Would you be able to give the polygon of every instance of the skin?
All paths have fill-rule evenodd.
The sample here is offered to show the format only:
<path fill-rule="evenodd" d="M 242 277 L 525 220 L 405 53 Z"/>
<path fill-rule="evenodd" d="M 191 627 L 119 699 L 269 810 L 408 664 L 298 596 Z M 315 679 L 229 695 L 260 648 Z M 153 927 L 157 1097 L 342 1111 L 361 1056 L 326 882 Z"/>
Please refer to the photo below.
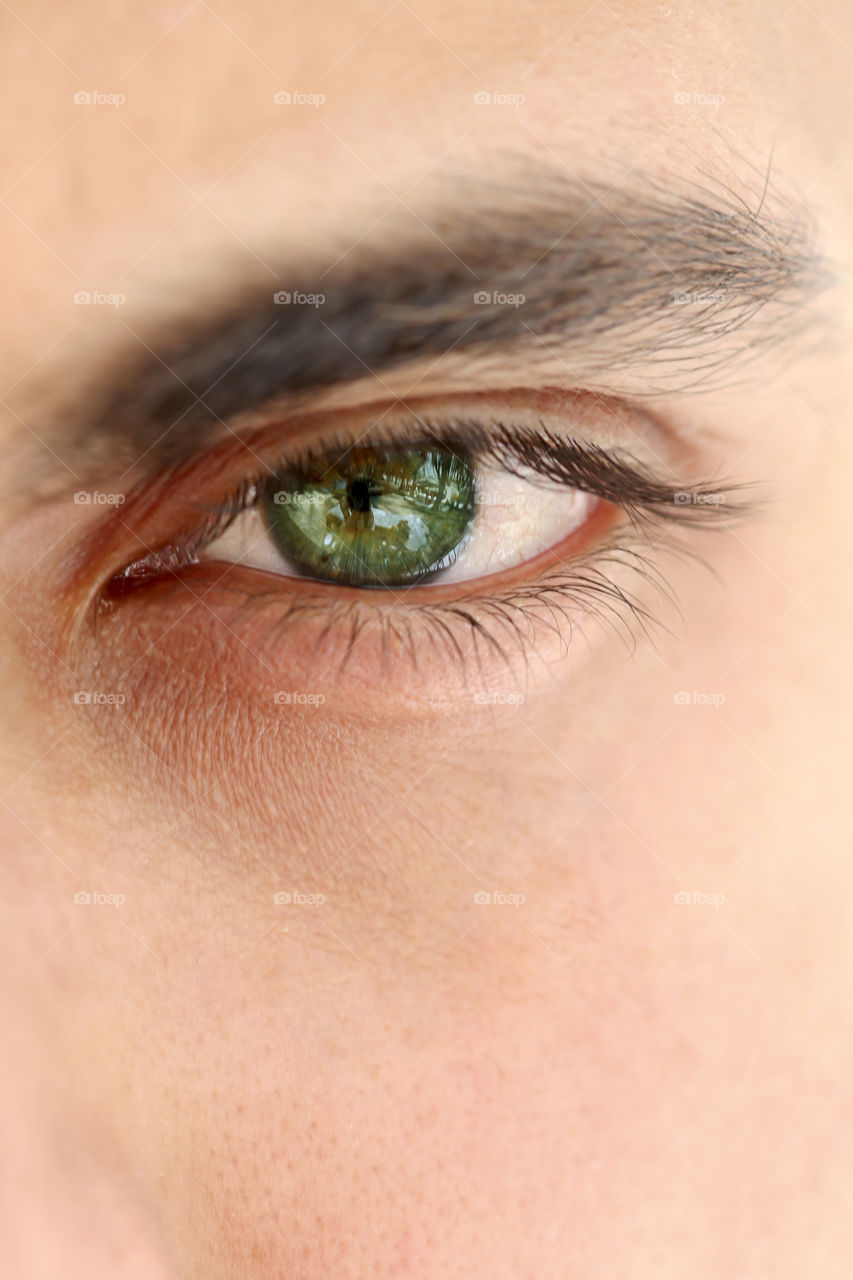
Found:
<path fill-rule="evenodd" d="M 707 1280 L 847 1276 L 853 1240 L 849 1156 L 850 846 L 850 423 L 851 13 L 841 0 L 783 10 L 767 2 L 699 8 L 633 4 L 324 5 L 252 4 L 167 11 L 133 3 L 111 11 L 41 4 L 5 17 L 3 386 L 4 503 L 0 511 L 3 913 L 2 1215 L 10 1275 L 138 1278 L 361 1277 Z M 68 568 L 102 513 L 73 505 L 74 478 L 64 472 L 47 499 L 27 490 L 53 458 L 42 442 L 49 405 L 106 344 L 156 325 L 221 278 L 257 272 L 274 244 L 336 260 L 379 218 L 392 241 L 407 218 L 388 188 L 420 215 L 467 171 L 497 178 L 509 152 L 619 175 L 637 161 L 664 181 L 696 177 L 710 162 L 734 182 L 772 162 L 817 212 L 820 246 L 838 267 L 820 342 L 754 358 L 735 387 L 660 399 L 676 436 L 642 441 L 671 471 L 763 484 L 769 507 L 727 532 L 673 535 L 714 571 L 660 549 L 660 563 L 681 613 L 643 589 L 665 624 L 632 648 L 592 621 L 566 656 L 544 634 L 524 673 L 525 703 L 473 707 L 462 682 L 438 651 L 425 650 L 417 678 L 400 654 L 386 682 L 371 643 L 341 676 L 303 647 L 238 646 L 209 619 L 158 643 L 149 611 L 92 638 L 74 631 L 91 577 Z M 329 403 L 350 412 L 391 392 L 434 400 L 540 392 L 567 374 L 519 356 L 506 367 L 417 360 L 380 386 L 370 377 Z M 78 288 L 125 293 L 126 308 L 82 319 L 70 296 Z M 282 716 L 271 690 L 320 688 L 328 702 Z M 76 688 L 121 688 L 124 707 L 80 709 L 71 695 Z M 528 96 L 520 109 L 476 106 L 474 91 L 505 88 Z M 274 105 L 282 86 L 326 94 L 323 108 Z M 126 93 L 123 107 L 73 105 L 79 88 Z M 79 890 L 123 896 L 120 905 L 74 903 Z M 725 96 L 718 106 L 673 101 L 684 90 Z M 476 903 L 478 891 L 524 896 L 520 905 Z M 275 903 L 276 891 L 325 897 L 323 904 Z M 637 368 L 619 390 L 644 392 L 652 374 Z M 496 663 L 491 688 L 520 688 Z M 717 698 L 681 705 L 679 690 Z"/>

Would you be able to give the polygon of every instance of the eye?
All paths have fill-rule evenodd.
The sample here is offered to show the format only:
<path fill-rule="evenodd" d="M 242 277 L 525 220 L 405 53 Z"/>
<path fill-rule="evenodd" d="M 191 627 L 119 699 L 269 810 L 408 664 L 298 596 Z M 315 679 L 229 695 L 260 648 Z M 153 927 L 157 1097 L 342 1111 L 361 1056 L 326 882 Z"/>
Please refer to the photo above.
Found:
<path fill-rule="evenodd" d="M 436 444 L 429 447 L 353 447 L 341 455 L 321 454 L 278 473 L 260 487 L 252 507 L 239 514 L 225 533 L 206 548 L 207 557 L 299 578 L 307 578 L 358 587 L 404 587 L 421 583 L 458 582 L 485 576 L 522 564 L 574 532 L 588 516 L 596 500 L 583 491 L 530 480 L 451 448 Z"/>
<path fill-rule="evenodd" d="M 654 598 L 669 599 L 669 586 L 656 561 L 667 526 L 724 525 L 747 508 L 733 488 L 699 483 L 683 474 L 683 446 L 635 407 L 583 393 L 542 395 L 521 390 L 500 400 L 477 396 L 409 405 L 368 405 L 326 413 L 312 409 L 290 421 L 255 417 L 250 438 L 236 420 L 220 445 L 137 487 L 112 520 L 117 547 L 93 530 L 99 553 L 113 562 L 94 609 L 134 664 L 133 649 L 145 637 L 148 667 L 162 660 L 184 667 L 189 652 L 217 655 L 227 688 L 240 680 L 263 701 L 280 665 L 310 690 L 319 676 L 345 672 L 359 688 L 380 687 L 391 708 L 396 697 L 430 699 L 437 681 L 447 690 L 452 663 L 460 686 L 520 681 L 534 652 L 545 666 L 566 656 L 575 630 L 594 620 L 629 643 L 653 621 Z"/>

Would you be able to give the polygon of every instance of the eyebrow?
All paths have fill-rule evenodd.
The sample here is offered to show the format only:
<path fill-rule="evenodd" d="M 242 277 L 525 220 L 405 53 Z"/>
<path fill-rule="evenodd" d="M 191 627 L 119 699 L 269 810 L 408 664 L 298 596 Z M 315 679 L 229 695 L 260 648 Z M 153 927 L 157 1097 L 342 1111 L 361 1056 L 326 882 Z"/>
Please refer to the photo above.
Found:
<path fill-rule="evenodd" d="M 716 179 L 671 191 L 652 179 L 633 179 L 630 189 L 576 180 L 537 166 L 523 182 L 459 181 L 411 233 L 358 244 L 331 268 L 321 263 L 282 266 L 278 283 L 244 289 L 212 308 L 147 335 L 128 332 L 128 347 L 97 373 L 98 386 L 79 397 L 62 445 L 119 453 L 158 467 L 190 455 L 233 417 L 272 402 L 302 404 L 311 394 L 447 353 L 481 359 L 540 361 L 561 357 L 601 385 L 618 370 L 641 368 L 669 391 L 705 389 L 738 360 L 813 326 L 811 302 L 832 278 L 815 247 L 813 221 L 804 205 L 772 189 L 768 175 L 750 202 Z"/>

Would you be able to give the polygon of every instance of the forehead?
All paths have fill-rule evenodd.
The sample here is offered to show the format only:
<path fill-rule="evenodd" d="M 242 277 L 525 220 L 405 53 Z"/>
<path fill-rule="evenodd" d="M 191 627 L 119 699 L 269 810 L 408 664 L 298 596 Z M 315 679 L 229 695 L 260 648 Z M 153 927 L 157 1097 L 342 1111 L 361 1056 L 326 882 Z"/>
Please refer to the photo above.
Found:
<path fill-rule="evenodd" d="M 744 152 L 760 171 L 774 142 L 782 165 L 807 185 L 833 158 L 826 103 L 847 93 L 840 63 L 846 22 L 840 3 L 787 13 L 783 29 L 770 3 L 706 7 L 574 0 L 474 0 L 468 3 L 297 3 L 151 4 L 137 0 L 114 7 L 35 4 L 18 17 L 5 9 L 1 61 L 5 89 L 3 229 L 7 247 L 9 308 L 2 334 L 10 376 L 17 377 L 79 317 L 72 300 L 77 292 L 119 293 L 135 304 L 205 284 L 224 252 L 256 273 L 265 271 L 265 244 L 284 239 L 291 258 L 328 244 L 330 262 L 388 216 L 409 208 L 426 221 L 443 176 L 458 184 L 470 173 L 501 178 L 509 156 L 535 155 L 570 170 L 604 168 L 615 177 L 637 166 L 662 175 Z"/>
<path fill-rule="evenodd" d="M 160 217 L 185 213 L 190 200 L 204 194 L 220 202 L 236 180 L 264 182 L 270 199 L 309 180 L 317 207 L 339 202 L 344 184 L 354 191 L 415 177 L 445 156 L 462 164 L 474 146 L 489 151 L 496 140 L 520 149 L 579 147 L 585 140 L 636 160 L 636 131 L 685 137 L 752 126 L 759 136 L 762 116 L 775 119 L 809 72 L 790 49 L 796 14 L 780 31 L 773 8 L 764 1 L 693 8 L 613 0 L 531 0 L 521 9 L 515 0 L 478 0 L 465 4 L 329 0 L 314 9 L 301 3 L 151 4 L 136 0 L 111 9 L 41 4 L 17 19 L 6 9 L 2 59 L 9 109 L 2 122 L 7 182 L 14 184 L 16 209 L 51 181 L 62 203 L 52 205 L 53 229 L 150 211 Z M 830 25 L 804 15 L 811 41 L 823 39 L 829 55 L 835 32 Z M 823 80 L 831 79 L 832 59 L 825 59 Z M 479 162 L 500 167 L 494 154 Z"/>

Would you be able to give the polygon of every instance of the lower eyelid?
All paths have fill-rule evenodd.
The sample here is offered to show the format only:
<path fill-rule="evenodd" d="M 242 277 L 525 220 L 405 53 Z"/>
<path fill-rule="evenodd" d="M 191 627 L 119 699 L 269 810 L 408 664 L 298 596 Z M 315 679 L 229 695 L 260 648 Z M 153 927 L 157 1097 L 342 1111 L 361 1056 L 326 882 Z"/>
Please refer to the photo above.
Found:
<path fill-rule="evenodd" d="M 551 666 L 571 654 L 571 665 L 582 671 L 591 652 L 601 657 L 614 642 L 621 653 L 653 620 L 648 611 L 663 597 L 656 565 L 649 566 L 647 543 L 615 504 L 584 498 L 592 503 L 588 517 L 555 547 L 518 566 L 463 582 L 428 582 L 416 589 L 372 591 L 283 575 L 202 557 L 153 575 L 97 612 L 89 638 L 101 678 L 126 694 L 129 707 L 178 706 L 192 719 L 216 688 L 229 717 L 222 742 L 245 732 L 248 714 L 277 735 L 285 722 L 298 733 L 303 712 L 283 713 L 278 697 L 281 690 L 301 691 L 324 701 L 310 704 L 310 726 L 337 725 L 341 719 L 398 715 L 407 708 L 420 714 L 491 714 L 506 694 L 516 709 Z M 181 745 L 170 738 L 159 746 L 167 754 Z M 576 632 L 586 638 L 583 645 L 573 643 Z M 78 652 L 75 665 L 90 659 Z"/>
<path fill-rule="evenodd" d="M 282 713 L 276 698 L 280 689 L 303 690 L 324 698 L 311 723 L 351 716 L 398 715 L 403 707 L 463 712 L 482 696 L 488 708 L 501 689 L 524 702 L 530 679 L 576 650 L 572 640 L 576 629 L 590 641 L 588 625 L 600 619 L 602 643 L 629 647 L 650 621 L 647 596 L 660 588 L 644 554 L 621 544 L 619 509 L 599 501 L 586 524 L 553 550 L 522 566 L 465 583 L 439 583 L 406 590 L 371 591 L 310 580 L 282 580 L 281 576 L 207 560 L 153 580 L 102 614 L 96 633 L 98 662 L 116 668 L 116 686 L 127 691 L 129 705 L 142 707 L 153 696 L 164 706 L 179 696 L 189 699 L 194 715 L 208 681 L 225 691 L 243 728 L 247 708 L 279 729 Z M 582 664 L 590 649 L 585 642 L 575 659 Z"/>

